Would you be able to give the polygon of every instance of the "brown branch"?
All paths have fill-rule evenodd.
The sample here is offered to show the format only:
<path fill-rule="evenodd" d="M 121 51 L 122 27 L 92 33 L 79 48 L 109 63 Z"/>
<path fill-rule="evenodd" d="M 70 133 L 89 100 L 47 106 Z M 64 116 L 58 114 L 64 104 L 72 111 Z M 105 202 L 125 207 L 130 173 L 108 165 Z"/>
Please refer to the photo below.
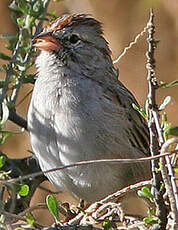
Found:
<path fill-rule="evenodd" d="M 0 182 L 5 184 L 6 183 L 14 183 L 28 179 L 40 176 L 44 174 L 60 170 L 65 170 L 63 169 L 74 167 L 81 166 L 85 165 L 94 164 L 110 163 L 132 163 L 149 161 L 158 159 L 161 157 L 178 153 L 178 150 L 173 150 L 168 153 L 160 154 L 155 156 L 133 159 L 108 159 L 94 160 L 77 162 L 72 164 L 67 165 L 55 168 L 50 169 L 42 172 L 37 172 L 26 175 L 19 178 L 10 179 L 6 181 L 0 181 Z"/>
<path fill-rule="evenodd" d="M 172 213 L 174 222 L 172 227 L 176 230 L 177 228 L 178 230 L 178 189 L 176 183 L 176 179 L 172 173 L 172 167 L 170 163 L 168 170 L 169 169 L 171 169 L 167 171 L 167 168 L 163 165 L 165 165 L 165 158 L 161 158 L 160 160 L 161 164 L 161 168 L 163 180 L 165 184 L 166 190 L 168 194 L 169 199 Z M 162 145 L 161 153 L 162 153 L 166 152 L 171 144 L 177 143 L 178 145 L 178 138 L 174 138 L 170 139 Z M 166 162 L 167 164 L 169 163 L 167 162 Z M 169 160 L 170 162 L 170 159 Z M 167 166 L 168 168 L 168 165 Z"/>
<path fill-rule="evenodd" d="M 74 218 L 67 223 L 70 224 L 76 224 L 82 221 L 84 223 L 91 224 L 95 224 L 103 220 L 103 216 L 101 214 L 99 217 L 99 212 L 104 209 L 106 208 L 107 209 L 109 204 L 109 206 L 113 206 L 119 209 L 118 204 L 117 204 L 113 202 L 119 199 L 119 197 L 123 197 L 126 193 L 134 191 L 139 189 L 144 186 L 149 185 L 151 185 L 151 180 L 146 180 L 148 181 L 143 181 L 126 187 L 114 193 L 99 201 L 92 204 L 86 209 L 84 213 L 82 212 L 81 212 Z M 116 204 L 117 206 L 117 207 L 115 206 Z M 105 211 L 104 214 L 106 214 Z"/>
<path fill-rule="evenodd" d="M 155 76 L 155 61 L 154 57 L 155 45 L 154 35 L 155 31 L 154 20 L 154 15 L 152 10 L 151 9 L 150 14 L 148 34 L 148 51 L 146 55 L 147 57 L 147 63 L 146 67 L 148 72 L 147 77 L 149 90 L 148 95 L 148 107 L 149 117 L 148 124 L 150 135 L 150 151 L 152 156 L 154 156 L 158 154 L 159 150 L 159 146 L 157 134 L 157 131 L 154 118 L 154 112 L 156 111 L 157 116 L 159 117 L 159 114 L 158 109 L 156 103 L 156 90 L 158 87 L 157 82 Z M 159 168 L 158 163 L 158 162 L 154 160 L 150 163 L 152 163 L 153 186 L 154 191 L 153 189 L 155 199 L 155 203 L 157 208 L 157 214 L 159 218 L 160 222 L 159 224 L 160 224 L 159 230 L 163 230 L 166 229 L 167 221 L 167 212 L 164 201 L 163 196 L 164 195 L 160 193 L 161 180 L 160 173 L 156 172 L 156 168 Z"/>

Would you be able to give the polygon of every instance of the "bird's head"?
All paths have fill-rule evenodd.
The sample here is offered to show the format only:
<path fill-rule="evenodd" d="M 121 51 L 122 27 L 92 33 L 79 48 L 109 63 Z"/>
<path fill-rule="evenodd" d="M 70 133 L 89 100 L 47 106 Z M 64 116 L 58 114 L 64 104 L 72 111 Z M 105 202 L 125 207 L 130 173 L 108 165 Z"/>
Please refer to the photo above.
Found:
<path fill-rule="evenodd" d="M 87 54 L 87 56 L 91 54 L 94 55 L 100 53 L 105 56 L 110 56 L 110 51 L 108 45 L 106 41 L 103 37 L 102 27 L 100 22 L 88 15 L 84 14 L 74 14 L 72 15 L 65 15 L 58 18 L 54 21 L 38 35 L 33 39 L 35 42 L 34 46 L 42 50 L 49 52 L 55 53 L 59 58 L 63 58 L 67 55 L 73 58 L 80 58 L 80 55 L 83 59 Z"/>

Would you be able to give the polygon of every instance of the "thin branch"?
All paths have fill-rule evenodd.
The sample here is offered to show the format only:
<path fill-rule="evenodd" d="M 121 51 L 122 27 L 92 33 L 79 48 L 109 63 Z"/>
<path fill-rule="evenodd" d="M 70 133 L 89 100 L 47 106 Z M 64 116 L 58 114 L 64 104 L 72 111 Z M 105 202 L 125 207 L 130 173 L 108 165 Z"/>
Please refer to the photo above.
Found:
<path fill-rule="evenodd" d="M 46 203 L 42 203 L 40 204 L 34 205 L 30 207 L 29 207 L 22 212 L 18 214 L 21 216 L 25 216 L 27 213 L 32 212 L 35 210 L 40 209 L 48 209 L 47 206 L 47 204 Z M 58 209 L 60 213 L 64 216 L 67 216 L 67 212 L 65 211 L 63 207 L 59 206 L 58 205 Z"/>
<path fill-rule="evenodd" d="M 148 24 L 149 27 L 148 32 L 148 52 L 146 53 L 147 59 L 147 63 L 146 67 L 148 72 L 147 77 L 149 90 L 148 95 L 148 109 L 149 117 L 148 124 L 150 135 L 150 151 L 152 156 L 154 156 L 158 154 L 159 150 L 159 145 L 157 136 L 157 132 L 154 119 L 153 112 L 155 110 L 159 117 L 159 114 L 156 103 L 156 90 L 158 87 L 157 82 L 155 76 L 155 61 L 154 57 L 155 45 L 154 35 L 155 31 L 154 20 L 154 15 L 152 9 L 150 12 L 150 18 Z M 164 201 L 163 197 L 163 193 L 162 195 L 160 191 L 161 182 L 160 184 L 161 179 L 160 172 L 156 172 L 156 168 L 158 168 L 158 162 L 154 160 L 150 163 L 152 163 L 153 186 L 154 191 L 153 189 L 155 200 L 155 202 L 157 209 L 156 211 L 160 221 L 160 225 L 159 230 L 162 230 L 166 228 L 167 222 L 167 212 Z"/>
<path fill-rule="evenodd" d="M 26 218 L 12 213 L 5 211 L 1 209 L 0 210 L 0 214 L 4 215 L 8 218 L 19 220 L 26 221 Z"/>
<path fill-rule="evenodd" d="M 176 230 L 177 228 L 178 230 L 178 189 L 176 183 L 176 179 L 172 173 L 172 166 L 170 167 L 171 163 L 168 168 L 168 165 L 167 164 L 168 169 L 168 173 L 165 166 L 164 168 L 165 162 L 165 158 L 161 158 L 160 160 L 162 164 L 161 165 L 162 174 L 163 180 L 165 184 L 169 199 L 172 213 L 173 214 L 174 224 L 173 228 Z M 171 144 L 177 143 L 178 145 L 178 138 L 174 138 L 170 139 L 162 145 L 161 153 L 162 153 L 166 152 Z M 170 162 L 170 159 L 169 160 Z"/>
<path fill-rule="evenodd" d="M 14 109 L 10 109 L 9 112 L 9 120 L 21 127 L 25 129 L 27 132 L 27 121 L 25 119 L 18 115 Z"/>
<path fill-rule="evenodd" d="M 171 155 L 177 153 L 178 153 L 178 150 L 173 150 L 168 153 L 160 154 L 152 157 L 148 157 L 133 159 L 108 159 L 94 160 L 77 162 L 72 164 L 67 165 L 55 168 L 41 172 L 37 172 L 33 173 L 23 176 L 22 176 L 18 178 L 11 179 L 4 181 L 1 180 L 0 182 L 4 184 L 9 183 L 14 183 L 25 180 L 26 179 L 33 178 L 45 174 L 56 171 L 61 170 L 65 170 L 63 169 L 74 167 L 86 165 L 93 164 L 111 163 L 132 163 L 141 162 L 150 161 L 154 159 L 154 160 L 167 155 Z"/>
<path fill-rule="evenodd" d="M 20 101 L 16 104 L 16 108 L 23 103 L 30 94 L 32 94 L 33 90 L 30 90 Z"/>
<path fill-rule="evenodd" d="M 70 224 L 75 224 L 82 220 L 82 222 L 89 224 L 95 224 L 102 218 L 101 214 L 99 219 L 97 218 L 98 214 L 98 210 L 100 210 L 106 207 L 105 205 L 113 205 L 111 204 L 116 205 L 113 202 L 119 199 L 119 197 L 123 197 L 126 193 L 137 190 L 144 186 L 149 185 L 151 185 L 151 180 L 147 180 L 149 181 L 143 181 L 126 187 L 114 193 L 99 201 L 92 204 L 86 209 L 84 213 L 80 213 L 74 218 L 67 223 Z M 92 219 L 87 217 L 91 217 L 92 215 Z M 105 215 L 105 212 L 104 213 Z M 92 222 L 89 222 L 90 221 Z"/>
<path fill-rule="evenodd" d="M 135 45 L 140 37 L 142 37 L 146 32 L 149 27 L 149 24 L 147 24 L 139 34 L 137 34 L 134 40 L 135 41 L 130 42 L 128 46 L 124 48 L 123 52 L 119 55 L 119 57 L 114 60 L 113 63 L 114 64 L 118 63 L 122 57 L 126 54 L 127 51 L 133 47 L 133 45 Z"/>

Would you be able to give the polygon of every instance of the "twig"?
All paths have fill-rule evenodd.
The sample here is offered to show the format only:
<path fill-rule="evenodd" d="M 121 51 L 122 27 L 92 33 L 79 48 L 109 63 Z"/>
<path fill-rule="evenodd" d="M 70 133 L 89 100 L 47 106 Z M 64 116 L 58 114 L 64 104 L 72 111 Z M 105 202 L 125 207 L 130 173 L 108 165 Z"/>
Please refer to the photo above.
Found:
<path fill-rule="evenodd" d="M 19 220 L 27 221 L 26 220 L 26 218 L 12 213 L 5 211 L 1 209 L 0 210 L 0 214 L 4 215 L 8 218 Z"/>
<path fill-rule="evenodd" d="M 127 193 L 131 191 L 135 191 L 141 188 L 142 187 L 149 185 L 151 185 L 152 181 L 150 180 L 146 180 L 148 181 L 142 181 L 132 185 L 130 185 L 112 194 L 108 196 L 101 201 L 104 203 L 110 201 L 117 198 L 118 200 L 118 197 L 122 196 Z"/>
<path fill-rule="evenodd" d="M 28 213 L 38 209 L 45 209 L 43 208 L 47 209 L 47 205 L 45 203 L 41 203 L 43 204 L 34 205 L 24 210 L 23 212 L 19 213 L 20 216 L 24 216 Z M 60 213 L 64 216 L 67 216 L 67 212 L 65 211 L 63 207 L 59 206 L 58 205 L 58 209 Z"/>
<path fill-rule="evenodd" d="M 39 202 L 39 204 L 31 206 L 32 207 L 29 207 L 22 212 L 21 212 L 17 215 L 22 216 L 24 216 L 28 213 L 33 211 L 37 209 L 45 209 L 43 208 L 47 209 L 47 205 L 44 203 L 40 204 Z"/>
<path fill-rule="evenodd" d="M 92 224 L 97 222 L 98 221 L 96 217 L 98 216 L 98 210 L 104 210 L 102 209 L 106 207 L 110 201 L 110 203 L 117 200 L 125 194 L 129 192 L 137 190 L 142 187 L 147 185 L 151 185 L 151 180 L 146 180 L 148 181 L 143 181 L 126 187 L 112 194 L 101 200 L 90 205 L 85 211 L 85 213 L 80 213 L 74 218 L 68 222 L 70 224 L 74 224 L 78 223 L 81 219 L 84 223 L 87 220 L 88 225 L 89 224 Z M 91 217 L 91 213 L 92 214 L 92 218 L 87 218 L 90 217 Z M 85 220 L 84 222 L 84 219 L 81 218 L 85 218 Z M 89 223 L 89 219 L 91 222 Z M 114 204 L 116 203 L 111 203 Z M 100 217 L 99 220 L 101 217 L 100 215 Z"/>
<path fill-rule="evenodd" d="M 8 212 L 4 211 L 5 210 L 0 210 L 0 214 L 4 215 L 8 220 L 6 221 L 5 225 L 7 226 L 12 224 L 15 220 L 18 221 L 20 220 L 25 222 L 27 221 L 25 217 L 18 215 Z M 37 229 L 41 229 L 42 226 L 37 222 L 35 220 L 34 225 L 34 226 L 36 225 L 37 227 L 41 227 Z"/>
<path fill-rule="evenodd" d="M 161 166 L 163 180 L 165 184 L 169 199 L 172 213 L 173 215 L 173 229 L 178 229 L 178 191 L 176 183 L 176 180 L 172 171 L 172 165 L 171 167 L 167 165 L 168 169 L 168 173 L 166 167 L 164 167 L 165 163 L 165 158 L 160 158 Z M 178 138 L 174 138 L 170 139 L 162 145 L 161 153 L 162 153 L 166 152 L 171 144 L 178 143 Z M 170 159 L 169 160 L 170 162 Z"/>
<path fill-rule="evenodd" d="M 54 191 L 50 189 L 47 188 L 47 187 L 40 185 L 39 185 L 38 189 L 40 189 L 51 194 L 58 194 L 62 192 L 59 191 Z"/>
<path fill-rule="evenodd" d="M 147 77 L 149 89 L 148 96 L 148 107 L 149 117 L 148 124 L 150 135 L 150 151 L 152 156 L 154 156 L 158 154 L 159 150 L 158 140 L 157 136 L 157 132 L 155 124 L 154 116 L 153 115 L 153 111 L 157 111 L 155 112 L 159 115 L 156 103 L 156 99 L 155 94 L 156 94 L 156 90 L 158 87 L 157 82 L 155 76 L 155 61 L 154 57 L 155 45 L 154 35 L 155 31 L 154 22 L 154 15 L 152 9 L 150 12 L 150 18 L 148 24 L 149 27 L 148 32 L 148 51 L 146 55 L 147 57 L 147 63 L 146 67 L 148 72 Z M 153 188 L 154 190 L 155 203 L 157 208 L 157 214 L 159 218 L 160 222 L 160 226 L 159 230 L 163 230 L 166 229 L 167 221 L 167 212 L 163 198 L 162 194 L 160 192 L 160 188 L 161 184 L 160 182 L 161 178 L 160 177 L 160 173 L 156 172 L 156 168 L 158 168 L 158 164 L 159 163 L 154 160 L 152 162 Z"/>
<path fill-rule="evenodd" d="M 18 178 L 10 179 L 6 181 L 4 181 L 0 180 L 0 182 L 4 184 L 9 183 L 14 183 L 27 179 L 36 177 L 45 174 L 56 171 L 61 170 L 65 170 L 63 169 L 74 167 L 86 165 L 93 164 L 110 163 L 134 163 L 139 162 L 150 161 L 154 159 L 159 159 L 159 158 L 167 155 L 171 155 L 177 153 L 178 153 L 178 150 L 174 150 L 167 153 L 166 153 L 158 155 L 152 157 L 148 157 L 133 159 L 106 159 L 96 160 L 84 161 L 78 162 L 71 164 L 55 168 L 41 172 L 37 172 L 33 173 L 23 176 L 22 176 Z"/>
<path fill-rule="evenodd" d="M 9 120 L 13 122 L 19 126 L 25 129 L 26 131 L 27 129 L 27 121 L 25 119 L 18 115 L 14 109 L 10 109 L 9 112 Z"/>
<path fill-rule="evenodd" d="M 137 33 L 137 35 L 134 40 L 135 41 L 130 42 L 128 46 L 124 48 L 123 52 L 120 54 L 118 58 L 113 61 L 113 64 L 115 64 L 119 62 L 121 58 L 125 55 L 128 50 L 134 46 L 132 45 L 135 45 L 140 37 L 144 35 L 149 27 L 149 25 L 148 23 L 138 35 Z"/>
<path fill-rule="evenodd" d="M 16 104 L 16 108 L 21 104 L 22 104 L 27 97 L 31 94 L 33 90 L 30 90 L 20 101 Z"/>

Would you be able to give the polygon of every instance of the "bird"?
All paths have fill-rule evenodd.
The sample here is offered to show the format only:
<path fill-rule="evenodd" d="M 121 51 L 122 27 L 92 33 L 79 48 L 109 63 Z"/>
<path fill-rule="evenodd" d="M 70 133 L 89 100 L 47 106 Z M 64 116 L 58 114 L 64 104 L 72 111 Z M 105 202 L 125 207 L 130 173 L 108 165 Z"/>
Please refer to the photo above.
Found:
<path fill-rule="evenodd" d="M 106 159 L 134 159 L 149 156 L 149 133 L 147 123 L 140 113 L 133 108 L 133 104 L 139 107 L 138 103 L 133 95 L 118 78 L 118 70 L 114 67 L 108 43 L 104 37 L 103 32 L 102 23 L 90 15 L 86 14 L 68 14 L 60 17 L 53 21 L 40 33 L 33 38 L 33 46 L 40 50 L 40 54 L 36 57 L 37 78 L 34 87 L 27 117 L 32 149 L 43 171 L 72 164 L 83 161 Z M 100 164 L 96 163 L 67 168 L 50 172 L 45 174 L 51 183 L 55 186 L 60 189 L 66 190 L 75 197 L 82 199 L 88 202 L 94 202 L 102 199 L 112 193 L 131 184 L 150 178 L 150 165 L 148 162 L 126 163 L 113 163 L 105 162 Z"/>

